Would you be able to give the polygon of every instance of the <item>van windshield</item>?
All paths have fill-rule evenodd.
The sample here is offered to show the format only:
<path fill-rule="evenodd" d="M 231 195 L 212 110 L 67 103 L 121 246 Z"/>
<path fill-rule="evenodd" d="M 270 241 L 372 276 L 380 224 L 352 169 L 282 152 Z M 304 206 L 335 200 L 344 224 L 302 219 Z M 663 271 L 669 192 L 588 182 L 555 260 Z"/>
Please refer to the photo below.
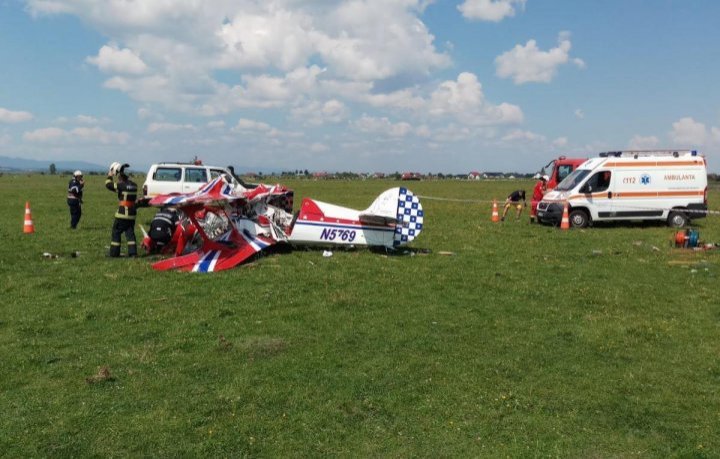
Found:
<path fill-rule="evenodd" d="M 590 170 L 584 169 L 577 169 L 564 179 L 560 184 L 556 186 L 555 191 L 568 191 L 574 188 L 584 180 L 586 176 L 590 173 Z"/>

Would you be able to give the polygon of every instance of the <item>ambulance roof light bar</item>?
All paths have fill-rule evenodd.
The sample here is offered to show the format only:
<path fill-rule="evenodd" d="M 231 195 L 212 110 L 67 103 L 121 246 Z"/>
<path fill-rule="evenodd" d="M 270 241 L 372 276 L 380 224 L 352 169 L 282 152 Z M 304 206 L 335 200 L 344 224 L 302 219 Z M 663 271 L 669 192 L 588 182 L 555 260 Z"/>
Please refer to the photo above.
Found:
<path fill-rule="evenodd" d="M 669 156 L 676 157 L 688 155 L 697 156 L 697 150 L 625 150 L 623 151 L 618 151 L 602 152 L 598 155 L 601 157 L 632 157 L 634 158 L 652 156 Z"/>

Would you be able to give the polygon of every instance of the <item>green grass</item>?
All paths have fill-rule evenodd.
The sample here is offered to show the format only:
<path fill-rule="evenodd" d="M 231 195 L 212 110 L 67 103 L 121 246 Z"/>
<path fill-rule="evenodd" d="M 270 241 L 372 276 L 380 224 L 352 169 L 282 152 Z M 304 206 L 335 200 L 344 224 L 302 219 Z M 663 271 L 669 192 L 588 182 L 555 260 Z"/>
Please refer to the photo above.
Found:
<path fill-rule="evenodd" d="M 426 227 L 412 247 L 432 249 L 430 254 L 389 256 L 364 250 L 336 251 L 331 259 L 314 249 L 274 255 L 226 272 L 204 275 L 152 271 L 149 259 L 106 259 L 115 202 L 98 177 L 89 177 L 80 229 L 71 232 L 64 194 L 68 177 L 0 176 L 0 273 L 3 297 L 0 320 L 0 455 L 7 457 L 47 456 L 286 457 L 329 456 L 455 457 L 504 456 L 613 457 L 716 457 L 720 456 L 720 302 L 717 298 L 720 251 L 690 252 L 670 248 L 672 229 L 659 225 L 607 225 L 580 231 L 529 225 L 525 213 L 521 222 L 490 223 L 490 205 L 425 199 Z M 388 181 L 289 181 L 298 201 L 303 196 L 363 209 L 383 190 L 398 184 Z M 423 182 L 408 184 L 422 196 L 483 200 L 501 198 L 520 185 L 530 190 L 531 182 Z M 703 241 L 720 242 L 719 216 L 695 221 Z M 21 234 L 25 200 L 31 201 L 36 234 Z M 711 209 L 719 210 L 720 192 L 711 190 Z M 140 221 L 147 224 L 154 212 L 142 209 Z M 109 369 L 109 378 L 97 377 L 100 367 Z M 57 259 L 42 258 L 43 251 L 60 255 Z"/>

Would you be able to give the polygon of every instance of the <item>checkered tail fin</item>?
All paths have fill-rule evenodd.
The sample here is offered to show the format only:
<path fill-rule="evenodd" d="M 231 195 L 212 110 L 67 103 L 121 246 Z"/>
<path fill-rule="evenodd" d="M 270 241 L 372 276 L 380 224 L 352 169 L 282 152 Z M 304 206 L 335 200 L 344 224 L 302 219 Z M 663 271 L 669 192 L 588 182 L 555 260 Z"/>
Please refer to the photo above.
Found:
<path fill-rule="evenodd" d="M 372 225 L 378 225 L 384 227 L 393 227 L 394 231 L 385 244 L 389 247 L 396 247 L 404 245 L 412 241 L 422 231 L 424 223 L 424 212 L 418 197 L 409 190 L 403 187 L 396 187 L 385 191 L 372 203 L 370 207 L 359 213 L 359 218 L 362 223 Z"/>
<path fill-rule="evenodd" d="M 417 237 L 422 230 L 424 225 L 424 212 L 418 197 L 406 188 L 402 187 L 397 188 L 397 221 L 395 229 L 393 245 L 397 247 L 407 244 Z"/>

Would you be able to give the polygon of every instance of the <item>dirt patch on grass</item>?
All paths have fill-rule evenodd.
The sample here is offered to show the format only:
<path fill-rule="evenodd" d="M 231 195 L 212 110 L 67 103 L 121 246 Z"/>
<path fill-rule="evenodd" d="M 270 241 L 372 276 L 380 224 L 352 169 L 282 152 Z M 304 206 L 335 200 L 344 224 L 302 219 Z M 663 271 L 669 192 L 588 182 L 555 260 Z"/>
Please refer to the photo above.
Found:
<path fill-rule="evenodd" d="M 286 350 L 288 346 L 287 342 L 283 338 L 267 337 L 252 337 L 246 339 L 241 343 L 240 348 L 242 351 L 248 355 L 249 360 L 252 360 L 266 358 L 270 358 L 280 354 Z"/>
<path fill-rule="evenodd" d="M 92 376 L 88 377 L 85 380 L 87 384 L 94 384 L 98 383 L 111 382 L 115 381 L 115 378 L 111 375 L 110 370 L 108 366 L 103 366 L 99 368 L 97 375 Z"/>

